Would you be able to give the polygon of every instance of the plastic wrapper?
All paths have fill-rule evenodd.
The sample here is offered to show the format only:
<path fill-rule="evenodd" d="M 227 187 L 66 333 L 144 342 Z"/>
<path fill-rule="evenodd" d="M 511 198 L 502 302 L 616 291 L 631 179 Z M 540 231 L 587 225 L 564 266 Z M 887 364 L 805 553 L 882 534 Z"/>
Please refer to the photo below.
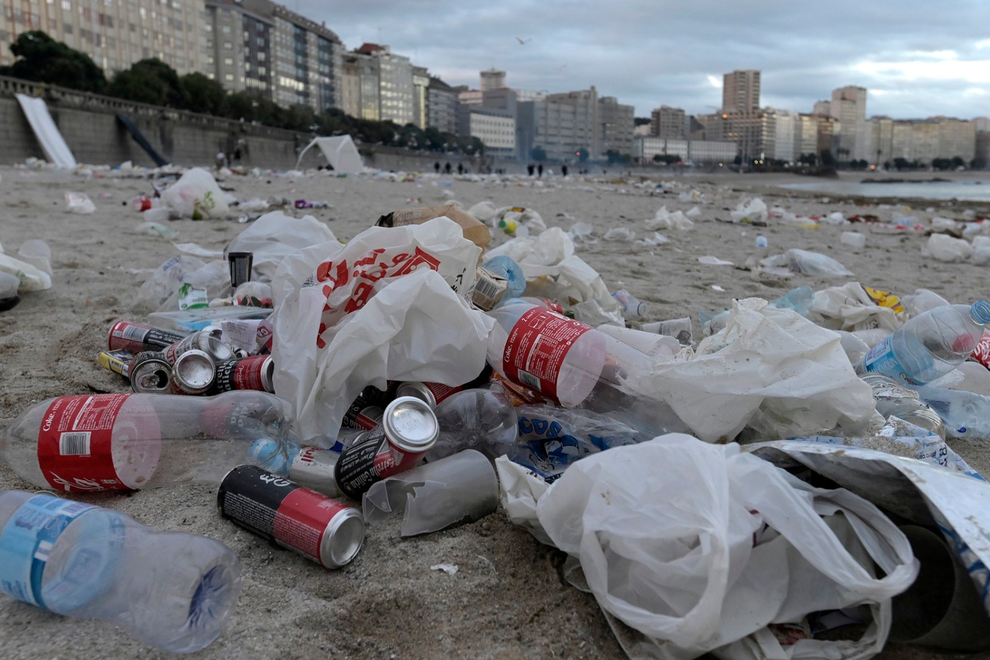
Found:
<path fill-rule="evenodd" d="M 161 194 L 162 201 L 173 211 L 182 217 L 195 219 L 216 218 L 225 218 L 229 210 L 226 196 L 219 187 L 211 174 L 202 168 L 193 168 L 184 173 L 179 179 Z"/>
<path fill-rule="evenodd" d="M 923 254 L 939 261 L 948 262 L 959 262 L 967 260 L 971 257 L 973 250 L 969 242 L 964 239 L 958 239 L 946 234 L 932 234 L 928 240 L 924 247 Z"/>
<path fill-rule="evenodd" d="M 271 281 L 279 265 L 286 256 L 298 250 L 318 244 L 336 240 L 335 236 L 327 226 L 311 216 L 300 218 L 294 218 L 279 211 L 275 211 L 262 216 L 232 240 L 226 248 L 226 252 L 251 252 L 253 256 L 252 278 L 261 281 Z"/>
<path fill-rule="evenodd" d="M 635 389 L 667 402 L 682 421 L 701 439 L 712 442 L 731 440 L 757 415 L 780 437 L 821 433 L 839 425 L 846 429 L 857 429 L 870 420 L 874 409 L 870 387 L 856 376 L 836 333 L 818 326 L 791 310 L 778 309 L 759 299 L 735 301 L 724 330 L 702 341 L 693 357 L 655 363 L 645 382 L 637 384 Z"/>
<path fill-rule="evenodd" d="M 787 265 L 793 272 L 815 276 L 834 277 L 853 276 L 853 273 L 836 260 L 823 254 L 804 250 L 790 249 L 785 254 Z"/>
<path fill-rule="evenodd" d="M 495 512 L 498 500 L 499 489 L 495 471 L 490 460 L 477 451 L 466 450 L 443 459 L 430 462 L 373 484 L 363 497 L 363 515 L 367 524 L 377 524 L 390 515 L 404 511 L 400 535 L 405 537 L 438 531 L 459 524 L 473 522 Z"/>
<path fill-rule="evenodd" d="M 77 214 L 93 214 L 96 209 L 95 205 L 87 195 L 83 193 L 71 192 L 66 192 L 65 197 L 68 211 Z"/>
<path fill-rule="evenodd" d="M 887 292 L 868 289 L 877 294 L 878 299 L 891 302 L 894 306 L 881 306 L 859 282 L 851 282 L 843 286 L 827 288 L 814 294 L 814 300 L 809 316 L 817 324 L 830 329 L 850 331 L 875 329 L 896 330 L 902 323 L 897 314 L 897 310 L 903 310 L 896 297 L 880 297 Z"/>
<path fill-rule="evenodd" d="M 679 211 L 669 212 L 664 205 L 655 214 L 654 218 L 645 220 L 645 227 L 650 230 L 664 229 L 681 230 L 688 230 L 693 228 L 694 222 L 686 216 L 683 212 Z"/>
<path fill-rule="evenodd" d="M 464 296 L 473 288 L 480 248 L 464 238 L 458 224 L 442 216 L 422 224 L 391 228 L 373 227 L 361 233 L 344 246 L 334 240 L 302 250 L 282 260 L 272 284 L 275 300 L 273 358 L 276 365 L 274 380 L 276 391 L 294 406 L 301 438 L 311 444 L 331 445 L 350 402 L 369 384 L 385 390 L 387 380 L 439 382 L 453 386 L 473 380 L 484 368 L 488 337 L 495 320 L 470 307 Z"/>
<path fill-rule="evenodd" d="M 769 216 L 767 206 L 759 197 L 741 201 L 737 206 L 735 210 L 730 213 L 731 217 L 734 222 L 746 222 L 750 223 L 759 222 L 766 222 Z"/>

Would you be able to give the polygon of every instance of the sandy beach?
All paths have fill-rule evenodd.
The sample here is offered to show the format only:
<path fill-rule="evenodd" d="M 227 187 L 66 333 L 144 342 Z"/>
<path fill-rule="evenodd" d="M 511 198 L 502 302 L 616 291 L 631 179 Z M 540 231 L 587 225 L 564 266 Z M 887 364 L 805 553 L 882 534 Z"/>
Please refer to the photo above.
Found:
<path fill-rule="evenodd" d="M 81 498 L 125 513 L 154 528 L 206 535 L 226 543 L 240 557 L 244 586 L 233 622 L 215 643 L 195 656 L 202 659 L 417 658 L 541 659 L 558 658 L 612 659 L 624 657 L 593 597 L 571 588 L 560 574 L 565 557 L 509 523 L 501 511 L 477 523 L 413 539 L 400 539 L 397 522 L 369 528 L 366 545 L 353 564 L 331 572 L 219 519 L 212 487 L 196 486 Z M 737 264 L 800 247 L 837 258 L 862 284 L 904 295 L 927 287 L 956 303 L 990 295 L 986 268 L 965 263 L 941 263 L 922 257 L 925 234 L 873 224 L 808 229 L 771 220 L 766 228 L 724 223 L 742 199 L 755 196 L 800 215 L 873 214 L 886 221 L 894 212 L 926 221 L 935 215 L 960 219 L 968 207 L 986 217 L 990 203 L 908 202 L 912 210 L 867 204 L 776 188 L 778 184 L 808 180 L 786 175 L 699 175 L 675 177 L 680 185 L 648 188 L 604 180 L 545 178 L 541 186 L 456 179 L 446 188 L 430 176 L 417 183 L 362 177 L 226 177 L 222 184 L 240 199 L 274 196 L 330 202 L 333 208 L 288 212 L 315 215 L 341 239 L 350 240 L 384 213 L 404 207 L 436 205 L 455 199 L 467 208 L 483 200 L 537 210 L 549 226 L 571 227 L 576 221 L 591 222 L 599 234 L 617 226 L 632 229 L 638 239 L 654 235 L 643 223 L 658 210 L 700 210 L 694 229 L 661 231 L 671 242 L 655 247 L 639 247 L 625 240 L 578 247 L 578 254 L 601 273 L 610 290 L 624 288 L 649 305 L 648 321 L 692 316 L 698 338 L 697 310 L 725 310 L 734 298 L 777 298 L 803 284 L 819 290 L 854 278 L 776 277 L 728 266 L 701 265 L 697 259 L 708 254 Z M 54 272 L 51 290 L 26 294 L 18 307 L 0 314 L 0 424 L 5 425 L 30 405 L 58 395 L 127 391 L 126 382 L 95 363 L 110 324 L 117 319 L 144 320 L 133 310 L 142 282 L 177 249 L 167 240 L 135 229 L 144 219 L 125 202 L 152 191 L 150 180 L 130 178 L 84 178 L 67 172 L 0 168 L 0 242 L 10 254 L 26 239 L 43 238 L 52 248 Z M 7 660 L 169 657 L 137 643 L 112 625 L 62 618 L 4 597 L 0 601 L 0 656 Z M 245 226 L 233 220 L 177 220 L 168 224 L 179 232 L 174 240 L 221 251 Z M 990 476 L 990 449 L 980 443 L 953 441 L 952 445 L 977 471 Z M 97 206 L 95 215 L 67 213 L 64 192 L 86 192 Z M 879 658 L 948 658 L 959 657 L 891 644 Z M 0 489 L 34 490 L 5 466 L 0 466 Z M 860 231 L 868 237 L 865 249 L 854 250 L 838 242 L 842 231 Z M 702 195 L 699 203 L 679 202 L 679 193 L 694 189 Z M 459 566 L 455 575 L 429 569 L 440 562 Z M 766 236 L 768 248 L 755 247 L 756 235 Z"/>

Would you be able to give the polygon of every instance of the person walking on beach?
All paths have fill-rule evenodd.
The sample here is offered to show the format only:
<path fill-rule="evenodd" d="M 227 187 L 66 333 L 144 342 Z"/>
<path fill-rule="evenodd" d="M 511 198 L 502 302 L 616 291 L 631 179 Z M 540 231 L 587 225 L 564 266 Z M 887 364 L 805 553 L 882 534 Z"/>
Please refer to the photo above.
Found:
<path fill-rule="evenodd" d="M 533 176 L 535 167 L 534 168 L 534 164 L 530 163 L 527 167 L 528 174 L 531 178 Z"/>
<path fill-rule="evenodd" d="M 435 162 L 434 167 L 436 175 L 440 173 L 441 166 L 439 162 Z"/>
<path fill-rule="evenodd" d="M 219 151 L 216 156 L 216 167 L 217 171 L 225 167 L 227 159 L 226 155 L 223 151 Z"/>
<path fill-rule="evenodd" d="M 538 174 L 538 178 L 541 178 L 543 173 L 544 168 L 542 163 L 540 163 L 537 168 Z"/>
<path fill-rule="evenodd" d="M 448 176 L 449 175 L 451 174 L 451 165 L 448 161 L 445 164 L 445 172 Z"/>
<path fill-rule="evenodd" d="M 566 164 L 561 166 L 561 171 L 562 177 L 567 177 L 568 173 L 568 168 Z"/>
<path fill-rule="evenodd" d="M 457 168 L 458 172 L 459 175 L 463 175 L 464 171 L 464 167 L 463 164 L 459 163 Z"/>

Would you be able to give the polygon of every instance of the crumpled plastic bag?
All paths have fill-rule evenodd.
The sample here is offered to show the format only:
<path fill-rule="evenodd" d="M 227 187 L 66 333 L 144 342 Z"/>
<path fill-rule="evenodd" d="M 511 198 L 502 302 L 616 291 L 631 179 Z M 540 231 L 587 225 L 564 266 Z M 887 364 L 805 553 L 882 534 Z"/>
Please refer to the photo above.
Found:
<path fill-rule="evenodd" d="M 65 197 L 68 211 L 77 214 L 93 214 L 96 209 L 95 205 L 85 193 L 70 192 L 66 192 Z"/>
<path fill-rule="evenodd" d="M 523 236 L 534 235 L 546 231 L 547 227 L 539 213 L 532 209 L 520 207 L 504 207 L 497 210 L 494 216 L 488 220 L 495 229 L 502 229 L 508 233 Z"/>
<path fill-rule="evenodd" d="M 990 237 L 986 236 L 977 236 L 973 238 L 972 247 L 972 254 L 971 258 L 974 265 L 985 265 L 990 264 Z"/>
<path fill-rule="evenodd" d="M 179 179 L 161 194 L 162 201 L 173 211 L 184 217 L 193 219 L 216 218 L 223 218 L 228 214 L 229 208 L 226 195 L 219 187 L 211 174 L 202 168 L 193 168 L 184 173 Z"/>
<path fill-rule="evenodd" d="M 467 210 L 467 213 L 481 222 L 486 223 L 490 222 L 495 217 L 498 212 L 498 210 L 492 202 L 485 200 L 474 205 Z"/>
<path fill-rule="evenodd" d="M 201 260 L 191 256 L 177 255 L 162 263 L 146 281 L 142 284 L 135 307 L 155 310 L 163 308 L 163 304 L 173 296 L 185 280 L 188 275 L 199 270 L 207 264 Z"/>
<path fill-rule="evenodd" d="M 638 632 L 638 656 L 674 660 L 698 657 L 711 650 L 721 658 L 866 658 L 882 649 L 891 621 L 890 599 L 912 586 L 920 566 L 905 535 L 876 506 L 847 490 L 815 488 L 734 445 L 708 445 L 686 435 L 669 434 L 644 443 L 603 452 L 573 465 L 560 480 L 537 498 L 537 522 L 556 547 L 579 559 L 583 575 L 569 575 L 571 583 L 587 585 L 604 611 Z M 784 651 L 767 624 L 798 622 L 811 613 L 865 604 L 871 605 L 872 621 L 861 639 L 836 641 L 801 639 Z M 525 503 L 526 492 L 519 487 L 516 500 Z M 518 487 L 518 480 L 502 487 Z"/>
<path fill-rule="evenodd" d="M 679 210 L 672 212 L 668 211 L 665 205 L 656 211 L 654 218 L 645 220 L 646 228 L 650 230 L 664 229 L 685 230 L 693 229 L 694 222 L 687 217 L 683 212 Z M 691 210 L 697 210 L 696 206 Z"/>
<path fill-rule="evenodd" d="M 620 241 L 624 242 L 633 241 L 636 235 L 634 231 L 625 227 L 613 227 L 606 232 L 602 238 L 607 241 L 616 242 Z"/>
<path fill-rule="evenodd" d="M 893 308 L 877 305 L 859 282 L 850 282 L 843 286 L 831 287 L 815 293 L 809 318 L 822 327 L 837 330 L 851 331 L 881 328 L 893 331 L 900 327 L 902 323 Z"/>
<path fill-rule="evenodd" d="M 518 237 L 486 252 L 486 260 L 500 255 L 509 256 L 522 268 L 528 283 L 525 295 L 555 299 L 575 314 L 575 318 L 594 327 L 605 322 L 624 324 L 620 305 L 611 295 L 600 274 L 575 254 L 574 244 L 569 235 L 558 227 L 553 227 L 534 237 Z"/>
<path fill-rule="evenodd" d="M 946 234 L 932 234 L 924 247 L 923 252 L 923 256 L 930 256 L 938 261 L 949 262 L 958 262 L 968 260 L 972 254 L 973 250 L 969 242 L 964 239 L 958 239 Z"/>
<path fill-rule="evenodd" d="M 332 241 L 301 250 L 282 260 L 271 285 L 275 299 L 273 359 L 276 365 L 274 381 L 276 391 L 293 405 L 301 438 L 311 444 L 330 447 L 350 402 L 369 384 L 385 391 L 387 380 L 427 381 L 455 385 L 473 380 L 484 368 L 488 337 L 495 320 L 471 307 L 463 296 L 473 288 L 480 248 L 464 238 L 460 226 L 443 216 L 420 224 L 394 228 L 371 227 L 345 245 Z"/>
<path fill-rule="evenodd" d="M 761 299 L 752 298 L 734 302 L 724 329 L 702 341 L 693 357 L 655 363 L 642 382 L 633 384 L 636 390 L 666 401 L 682 421 L 700 438 L 708 442 L 729 442 L 748 424 L 759 420 L 761 427 L 782 437 L 823 433 L 839 425 L 844 429 L 858 429 L 869 421 L 875 411 L 871 387 L 858 378 L 845 354 L 838 334 L 818 326 L 789 309 L 778 309 Z"/>
<path fill-rule="evenodd" d="M 2 246 L 0 246 L 0 272 L 4 272 L 17 277 L 19 281 L 18 292 L 29 292 L 50 289 L 52 285 L 51 272 L 38 267 L 45 265 L 41 263 L 30 263 L 26 260 L 13 257 L 4 253 Z"/>
<path fill-rule="evenodd" d="M 737 206 L 735 210 L 729 214 L 734 222 L 766 222 L 768 218 L 768 210 L 766 205 L 760 197 L 750 199 L 741 201 Z"/>
<path fill-rule="evenodd" d="M 271 281 L 279 265 L 284 258 L 295 251 L 318 244 L 336 240 L 332 231 L 324 224 L 310 215 L 296 219 L 277 210 L 263 215 L 243 231 L 228 244 L 225 252 L 253 252 L 252 279 L 267 282 Z"/>
<path fill-rule="evenodd" d="M 853 273 L 836 260 L 820 253 L 797 249 L 790 249 L 782 255 L 775 255 L 761 260 L 760 265 L 770 269 L 784 267 L 788 268 L 791 272 L 814 276 L 833 277 L 853 276 Z"/>

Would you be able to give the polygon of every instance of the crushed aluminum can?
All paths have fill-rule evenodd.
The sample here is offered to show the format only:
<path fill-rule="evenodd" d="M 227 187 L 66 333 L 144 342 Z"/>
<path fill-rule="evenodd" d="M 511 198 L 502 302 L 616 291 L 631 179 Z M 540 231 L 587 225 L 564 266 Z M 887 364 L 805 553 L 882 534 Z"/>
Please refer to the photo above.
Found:
<path fill-rule="evenodd" d="M 137 393 L 147 393 L 164 394 L 173 392 L 173 371 L 171 366 L 160 351 L 145 351 L 136 355 L 130 365 L 128 375 L 133 391 Z"/>
<path fill-rule="evenodd" d="M 215 383 L 215 368 L 213 360 L 210 355 L 201 350 L 191 349 L 180 354 L 172 365 L 172 389 L 174 393 L 194 395 L 207 393 Z"/>
<path fill-rule="evenodd" d="M 195 350 L 206 353 L 214 362 L 221 362 L 232 359 L 234 355 L 231 347 L 220 339 L 212 330 L 201 330 L 190 335 L 166 347 L 163 351 L 168 362 L 174 365 L 180 356 L 188 351 Z"/>

